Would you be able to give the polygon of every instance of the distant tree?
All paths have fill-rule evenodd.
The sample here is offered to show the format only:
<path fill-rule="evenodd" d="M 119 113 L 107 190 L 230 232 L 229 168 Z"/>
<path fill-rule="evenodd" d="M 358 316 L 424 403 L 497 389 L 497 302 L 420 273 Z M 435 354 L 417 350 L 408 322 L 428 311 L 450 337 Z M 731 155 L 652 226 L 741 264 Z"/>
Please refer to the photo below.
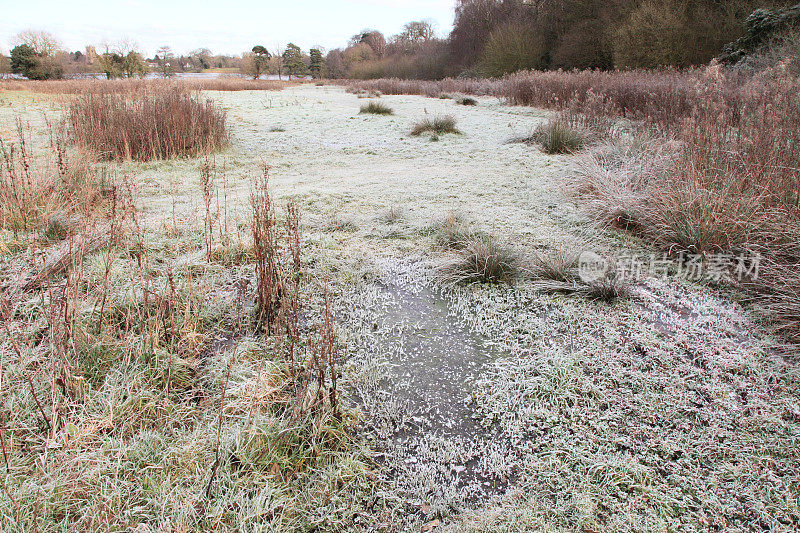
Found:
<path fill-rule="evenodd" d="M 385 37 L 380 31 L 370 29 L 366 29 L 361 32 L 353 36 L 350 40 L 349 46 L 354 46 L 360 44 L 367 44 L 373 52 L 377 58 L 381 58 L 387 53 L 387 43 Z"/>
<path fill-rule="evenodd" d="M 12 72 L 21 74 L 30 79 L 42 80 L 47 79 L 58 79 L 64 76 L 64 67 L 61 56 L 67 56 L 61 52 L 60 42 L 50 33 L 41 31 L 28 30 L 17 35 L 14 39 L 17 44 L 11 52 L 10 65 Z"/>
<path fill-rule="evenodd" d="M 325 64 L 325 59 L 323 58 L 322 51 L 318 48 L 312 48 L 309 53 L 310 59 L 309 70 L 313 78 L 318 79 L 322 77 Z"/>
<path fill-rule="evenodd" d="M 53 56 L 63 48 L 61 42 L 52 34 L 48 32 L 39 30 L 26 30 L 16 35 L 13 40 L 17 44 L 26 45 L 33 49 L 40 57 Z"/>
<path fill-rule="evenodd" d="M 394 36 L 391 40 L 395 48 L 399 47 L 401 52 L 408 53 L 412 53 L 424 44 L 436 38 L 434 24 L 430 21 L 425 20 L 409 22 L 405 25 L 402 32 Z"/>
<path fill-rule="evenodd" d="M 333 79 L 339 79 L 347 76 L 342 50 L 338 49 L 334 49 L 328 53 L 325 60 L 327 77 Z"/>
<path fill-rule="evenodd" d="M 138 77 L 142 77 L 148 73 L 148 67 L 142 56 L 137 49 L 137 45 L 131 41 L 127 40 L 123 40 L 113 46 L 106 43 L 104 46 L 105 52 L 99 55 L 97 59 L 101 69 L 108 79 L 125 77 L 129 78 Z"/>
<path fill-rule="evenodd" d="M 106 75 L 107 79 L 112 79 L 122 77 L 123 73 L 123 69 L 122 65 L 123 61 L 123 57 L 118 53 L 114 51 L 111 51 L 110 47 L 106 47 L 106 51 L 97 57 L 101 71 Z"/>
<path fill-rule="evenodd" d="M 30 46 L 26 44 L 21 44 L 16 46 L 11 50 L 10 63 L 10 68 L 13 73 L 20 74 L 32 80 L 59 79 L 63 77 L 64 69 L 62 64 L 56 57 L 49 55 L 40 55 Z"/>
<path fill-rule="evenodd" d="M 407 23 L 398 37 L 405 41 L 418 44 L 435 38 L 435 29 L 433 23 L 427 20 L 420 21 L 415 21 Z"/>
<path fill-rule="evenodd" d="M 575 69 L 613 69 L 613 55 L 608 47 L 602 45 L 604 30 L 598 20 L 583 20 L 572 25 L 556 40 L 554 47 L 550 54 L 550 68 Z"/>
<path fill-rule="evenodd" d="M 164 78 L 174 76 L 176 70 L 175 65 L 177 61 L 172 51 L 171 47 L 165 45 L 159 48 L 157 51 L 155 59 L 159 67 L 159 71 Z"/>
<path fill-rule="evenodd" d="M 269 62 L 272 56 L 268 50 L 263 45 L 257 45 L 252 48 L 253 60 L 253 70 L 252 74 L 254 79 L 258 79 L 264 71 L 266 71 L 269 66 Z"/>
<path fill-rule="evenodd" d="M 11 72 L 10 63 L 10 59 L 1 53 L 0 54 L 0 77 L 4 77 Z"/>
<path fill-rule="evenodd" d="M 71 59 L 75 62 L 84 62 L 85 58 L 84 54 L 80 51 L 79 50 L 74 52 L 71 55 Z"/>
<path fill-rule="evenodd" d="M 211 64 L 212 56 L 211 51 L 207 48 L 200 48 L 194 50 L 189 53 L 189 62 L 194 70 L 199 72 L 200 71 L 211 68 Z"/>
<path fill-rule="evenodd" d="M 367 45 L 363 43 L 361 43 L 348 47 L 343 53 L 343 60 L 346 68 L 349 69 L 354 64 L 375 60 L 376 57 L 372 49 Z"/>
<path fill-rule="evenodd" d="M 26 44 L 20 44 L 11 49 L 10 56 L 10 64 L 11 72 L 28 77 L 37 68 L 39 57 L 34 48 Z"/>
<path fill-rule="evenodd" d="M 667 0 L 645 0 L 614 33 L 614 58 L 616 66 L 620 68 L 652 68 L 664 66 L 688 67 L 691 62 L 689 57 L 690 47 L 686 44 L 693 42 L 690 22 L 685 11 L 681 6 Z"/>
<path fill-rule="evenodd" d="M 306 74 L 307 70 L 302 51 L 298 46 L 292 43 L 289 43 L 282 55 L 283 65 L 290 80 L 292 76 L 301 76 Z"/>
<path fill-rule="evenodd" d="M 271 58 L 269 62 L 269 72 L 272 74 L 277 74 L 279 80 L 282 79 L 282 75 L 284 71 L 284 62 L 283 58 L 284 50 L 282 47 L 278 46 L 273 50 Z"/>
<path fill-rule="evenodd" d="M 512 23 L 494 30 L 491 34 L 485 46 L 479 66 L 483 75 L 494 77 L 526 69 L 542 69 L 546 67 L 546 49 L 543 36 L 526 25 Z"/>
<path fill-rule="evenodd" d="M 122 69 L 125 76 L 129 78 L 138 77 L 144 77 L 147 73 L 149 69 L 142 55 L 138 52 L 134 50 L 130 50 L 123 58 L 122 63 Z"/>

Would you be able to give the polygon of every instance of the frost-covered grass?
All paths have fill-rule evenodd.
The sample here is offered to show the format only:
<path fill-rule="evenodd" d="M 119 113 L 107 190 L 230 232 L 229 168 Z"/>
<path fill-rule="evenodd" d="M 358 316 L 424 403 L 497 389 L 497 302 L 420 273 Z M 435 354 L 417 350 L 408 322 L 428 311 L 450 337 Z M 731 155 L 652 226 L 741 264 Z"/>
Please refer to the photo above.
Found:
<path fill-rule="evenodd" d="M 609 303 L 574 294 L 547 293 L 525 272 L 514 284 L 445 286 L 435 316 L 448 328 L 465 328 L 442 355 L 477 357 L 448 368 L 449 358 L 431 356 L 421 371 L 396 365 L 414 358 L 441 330 L 419 330 L 428 318 L 411 314 L 398 324 L 382 321 L 388 310 L 403 314 L 405 307 L 380 288 L 390 278 L 412 294 L 438 291 L 434 267 L 475 234 L 495 235 L 523 257 L 555 257 L 538 278 L 572 278 L 570 254 L 589 249 L 605 254 L 650 252 L 626 237 L 597 230 L 560 190 L 561 176 L 570 169 L 570 157 L 544 154 L 505 140 L 516 131 L 532 131 L 550 115 L 533 109 L 507 107 L 488 97 L 473 107 L 414 96 L 382 96 L 396 114 L 377 121 L 358 116 L 360 99 L 335 87 L 300 86 L 277 92 L 208 93 L 228 110 L 232 146 L 216 155 L 217 174 L 211 212 L 215 238 L 210 257 L 203 246 L 206 213 L 196 159 L 108 166 L 135 179 L 145 243 L 120 249 L 110 280 L 115 296 L 107 305 L 122 319 L 141 307 L 143 295 L 130 293 L 131 281 L 144 272 L 160 291 L 173 279 L 182 297 L 180 352 L 149 354 L 130 335 L 81 352 L 80 411 L 62 415 L 73 422 L 54 438 L 43 439 L 37 408 L 21 371 L 29 369 L 40 397 L 52 386 L 32 372 L 49 356 L 45 344 L 22 364 L 4 335 L 2 342 L 3 431 L 11 469 L 0 463 L 5 493 L 0 502 L 4 530 L 37 528 L 41 531 L 129 529 L 174 530 L 415 530 L 437 519 L 454 530 L 481 531 L 557 530 L 590 531 L 795 529 L 799 519 L 800 449 L 800 373 L 774 350 L 776 342 L 730 292 L 673 278 L 648 280 L 631 287 L 629 296 Z M 270 183 L 279 206 L 291 197 L 302 207 L 308 279 L 327 280 L 336 296 L 340 333 L 348 348 L 340 383 L 348 415 L 342 422 L 295 420 L 276 415 L 286 368 L 274 357 L 275 343 L 251 332 L 237 339 L 229 333 L 252 308 L 253 273 L 249 224 L 250 179 L 263 159 L 271 166 Z M 448 401 L 469 412 L 470 428 L 485 428 L 470 440 L 447 432 L 391 394 L 392 386 L 440 376 L 446 370 L 463 381 L 463 394 Z M 64 104 L 50 96 L 0 92 L 0 134 L 6 140 L 18 112 L 38 131 L 33 143 L 48 142 L 41 111 L 57 113 Z M 426 111 L 433 116 L 452 113 L 465 135 L 443 137 L 439 143 L 421 143 L 407 136 L 414 120 Z M 38 294 L 30 294 L 15 315 L 13 330 L 37 340 L 48 334 Z M 87 256 L 84 268 L 91 287 L 103 280 L 103 252 Z M 209 497 L 205 494 L 215 458 L 221 404 L 220 462 Z M 409 442 L 393 438 L 398 427 L 424 428 Z M 3 281 L 17 273 L 16 258 L 2 257 Z M 475 471 L 500 487 L 497 491 L 474 486 Z M 137 262 L 143 245 L 151 259 L 147 270 Z M 228 400 L 222 405 L 219 394 L 227 380 Z M 22 237 L 2 235 L 9 248 Z M 269 132 L 278 123 L 285 132 Z"/>
<path fill-rule="evenodd" d="M 361 106 L 359 113 L 362 114 L 390 115 L 394 114 L 393 110 L 388 106 L 380 102 L 371 101 L 367 104 Z"/>

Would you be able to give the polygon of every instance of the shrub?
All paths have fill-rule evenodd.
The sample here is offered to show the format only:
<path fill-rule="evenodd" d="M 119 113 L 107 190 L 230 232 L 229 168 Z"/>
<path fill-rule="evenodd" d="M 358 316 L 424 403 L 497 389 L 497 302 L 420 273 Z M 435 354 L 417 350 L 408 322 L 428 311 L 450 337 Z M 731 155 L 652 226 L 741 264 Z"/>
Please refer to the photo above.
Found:
<path fill-rule="evenodd" d="M 360 107 L 360 114 L 392 115 L 395 112 L 390 107 L 380 102 L 374 102 L 374 101 Z"/>
<path fill-rule="evenodd" d="M 138 91 L 163 89 L 169 87 L 177 87 L 184 92 L 205 90 L 210 91 L 280 90 L 290 84 L 286 81 L 268 80 L 261 79 L 255 80 L 235 76 L 208 79 L 197 78 L 174 80 L 150 79 L 136 79 L 114 80 L 82 79 L 35 81 L 27 80 L 0 80 L 0 90 L 19 90 L 53 94 L 119 93 L 124 94 L 131 94 Z"/>
<path fill-rule="evenodd" d="M 460 105 L 469 106 L 477 106 L 479 102 L 475 99 L 470 97 L 461 97 L 457 99 L 456 98 L 456 103 Z"/>
<path fill-rule="evenodd" d="M 133 159 L 141 161 L 193 156 L 214 151 L 226 145 L 228 140 L 225 112 L 208 100 L 201 100 L 198 95 L 183 91 L 177 86 L 162 86 L 129 93 L 117 93 L 107 94 L 87 93 L 77 98 L 70 106 L 69 119 L 73 135 L 77 144 L 90 150 L 105 160 L 121 161 Z"/>
<path fill-rule="evenodd" d="M 511 23 L 492 32 L 485 46 L 479 66 L 480 70 L 487 76 L 491 77 L 500 76 L 522 70 L 535 69 L 542 69 L 546 67 L 546 53 L 543 35 L 527 25 L 516 23 Z"/>
<path fill-rule="evenodd" d="M 391 95 L 401 95 L 405 94 L 420 95 L 436 98 L 445 97 L 450 98 L 453 93 L 458 93 L 482 96 L 487 95 L 500 96 L 502 84 L 499 80 L 463 78 L 449 78 L 437 81 L 426 81 L 411 79 L 387 78 L 365 81 L 347 81 L 347 92 L 374 90 Z"/>
<path fill-rule="evenodd" d="M 414 124 L 411 133 L 412 136 L 418 136 L 426 132 L 430 132 L 436 135 L 448 134 L 460 134 L 460 132 L 456 126 L 456 119 L 452 116 L 439 116 L 432 119 L 424 119 Z"/>

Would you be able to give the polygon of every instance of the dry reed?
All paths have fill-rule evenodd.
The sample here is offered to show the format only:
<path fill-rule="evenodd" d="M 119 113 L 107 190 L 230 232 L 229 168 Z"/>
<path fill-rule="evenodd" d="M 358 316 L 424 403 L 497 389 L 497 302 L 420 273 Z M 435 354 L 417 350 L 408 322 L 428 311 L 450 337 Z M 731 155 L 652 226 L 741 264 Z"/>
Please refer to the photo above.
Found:
<path fill-rule="evenodd" d="M 194 156 L 216 150 L 228 144 L 228 136 L 225 112 L 212 102 L 201 98 L 198 94 L 183 91 L 177 86 L 163 86 L 130 93 L 83 93 L 70 104 L 69 121 L 75 141 L 78 145 L 95 153 L 100 159 L 112 161 L 166 159 L 174 157 Z"/>

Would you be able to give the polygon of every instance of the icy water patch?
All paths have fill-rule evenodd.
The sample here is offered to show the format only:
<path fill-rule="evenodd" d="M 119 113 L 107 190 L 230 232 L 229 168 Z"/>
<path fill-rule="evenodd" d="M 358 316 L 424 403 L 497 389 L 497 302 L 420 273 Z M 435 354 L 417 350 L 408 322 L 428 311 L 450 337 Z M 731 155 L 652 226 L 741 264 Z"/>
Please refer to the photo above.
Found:
<path fill-rule="evenodd" d="M 508 460 L 508 440 L 495 425 L 484 423 L 473 406 L 475 385 L 482 372 L 503 354 L 470 329 L 454 311 L 446 296 L 421 279 L 420 273 L 395 265 L 379 282 L 363 290 L 355 297 L 349 313 L 357 348 L 356 365 L 359 378 L 356 388 L 365 417 L 365 429 L 382 455 L 380 459 L 404 493 L 424 510 L 442 512 L 454 510 L 503 493 L 513 477 L 513 470 Z"/>

